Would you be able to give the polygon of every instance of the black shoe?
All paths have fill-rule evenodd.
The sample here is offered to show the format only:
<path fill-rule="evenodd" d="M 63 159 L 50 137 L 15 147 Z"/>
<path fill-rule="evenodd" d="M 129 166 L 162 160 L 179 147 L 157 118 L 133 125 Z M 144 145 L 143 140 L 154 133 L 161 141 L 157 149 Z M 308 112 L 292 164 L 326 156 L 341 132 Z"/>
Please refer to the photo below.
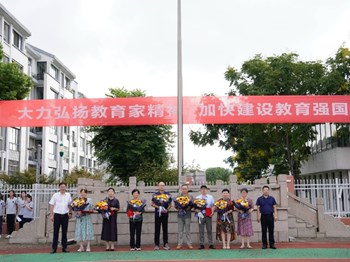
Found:
<path fill-rule="evenodd" d="M 70 252 L 66 249 L 62 249 L 62 253 L 68 253 Z"/>
<path fill-rule="evenodd" d="M 270 245 L 271 250 L 272 249 L 276 249 L 275 245 Z"/>
<path fill-rule="evenodd" d="M 56 253 L 56 249 L 52 249 L 50 253 L 51 254 L 52 254 Z"/>
<path fill-rule="evenodd" d="M 263 244 L 262 249 L 267 249 L 267 247 L 268 246 L 264 245 Z"/>
<path fill-rule="evenodd" d="M 209 249 L 216 249 L 214 245 L 209 245 Z"/>
<path fill-rule="evenodd" d="M 200 245 L 198 249 L 201 250 L 201 249 L 205 249 L 204 245 Z"/>

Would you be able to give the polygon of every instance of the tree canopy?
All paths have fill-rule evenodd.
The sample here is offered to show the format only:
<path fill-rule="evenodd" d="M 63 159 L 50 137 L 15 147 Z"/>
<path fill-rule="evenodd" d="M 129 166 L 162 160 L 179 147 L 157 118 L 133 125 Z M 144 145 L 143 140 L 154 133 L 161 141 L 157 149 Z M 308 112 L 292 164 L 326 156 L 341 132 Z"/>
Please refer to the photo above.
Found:
<path fill-rule="evenodd" d="M 293 175 L 299 175 L 301 163 L 308 159 L 311 152 L 307 142 L 315 139 L 316 132 L 313 124 L 234 124 L 216 125 L 204 125 L 204 130 L 190 132 L 190 138 L 197 145 L 202 146 L 219 142 L 219 146 L 230 151 L 234 154 L 226 159 L 234 169 L 234 172 L 240 180 L 253 180 L 260 177 L 265 173 L 270 172 L 274 174 L 289 173 Z M 252 59 L 244 62 L 240 71 L 230 66 L 225 73 L 225 79 L 230 82 L 231 89 L 228 94 L 229 96 L 274 95 L 345 95 L 350 93 L 350 50 L 341 46 L 337 52 L 334 58 L 329 58 L 324 64 L 320 61 L 300 61 L 298 55 L 294 53 L 286 53 L 265 58 L 258 54 Z M 339 131 L 344 130 L 344 125 L 338 125 Z"/>
<path fill-rule="evenodd" d="M 21 68 L 15 63 L 3 63 L 2 60 L 4 56 L 3 50 L 0 44 L 0 100 L 19 100 L 23 99 L 28 96 L 30 90 L 34 85 L 33 81 L 32 81 L 31 77 L 22 72 Z"/>
<path fill-rule="evenodd" d="M 95 135 L 91 142 L 95 150 L 96 155 L 99 160 L 107 164 L 107 169 L 111 174 L 110 180 L 117 179 L 127 182 L 130 176 L 136 176 L 146 182 L 156 181 L 160 177 L 167 172 L 170 163 L 169 150 L 173 145 L 174 141 L 174 134 L 170 125 L 153 125 L 149 126 L 103 126 L 91 127 L 90 130 Z M 111 88 L 107 96 L 112 98 L 121 97 L 144 97 L 146 93 L 138 89 L 129 91 L 123 88 Z"/>
<path fill-rule="evenodd" d="M 221 180 L 225 182 L 229 182 L 229 178 L 232 173 L 233 172 L 229 169 L 224 168 L 220 167 L 212 167 L 214 168 L 209 168 L 205 170 L 206 180 L 209 182 L 214 182 L 217 180 Z"/>

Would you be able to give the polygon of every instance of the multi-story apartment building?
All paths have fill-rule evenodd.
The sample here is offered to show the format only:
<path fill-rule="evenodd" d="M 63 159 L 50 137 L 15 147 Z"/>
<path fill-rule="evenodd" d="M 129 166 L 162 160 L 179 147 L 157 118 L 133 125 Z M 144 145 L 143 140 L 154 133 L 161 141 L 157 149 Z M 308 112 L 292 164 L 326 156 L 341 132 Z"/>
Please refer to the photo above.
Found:
<path fill-rule="evenodd" d="M 337 178 L 350 180 L 350 163 L 349 159 L 350 155 L 350 125 L 346 124 L 342 125 L 342 134 L 339 134 L 339 131 L 334 123 L 316 124 L 315 130 L 317 133 L 316 140 L 308 142 L 312 150 L 312 154 L 309 159 L 309 160 L 304 163 L 301 168 L 301 174 L 304 178 L 319 179 L 333 179 Z"/>
<path fill-rule="evenodd" d="M 80 167 L 84 168 L 88 171 L 92 172 L 98 167 L 90 144 L 91 136 L 81 127 L 53 127 L 4 127 L 0 129 L 0 172 L 4 172 L 10 175 L 18 171 L 23 171 L 30 168 L 35 169 L 39 167 L 42 174 L 53 176 L 57 179 L 61 179 L 66 175 L 75 167 Z M 70 99 L 79 98 L 83 96 L 78 90 L 78 85 L 75 80 L 76 76 L 54 55 L 27 43 L 27 38 L 31 35 L 30 31 L 21 24 L 5 7 L 0 4 L 0 43 L 2 44 L 5 55 L 4 62 L 15 62 L 22 68 L 24 72 L 31 76 L 35 83 L 35 87 L 31 91 L 27 99 Z M 39 149 L 42 154 L 37 154 Z"/>

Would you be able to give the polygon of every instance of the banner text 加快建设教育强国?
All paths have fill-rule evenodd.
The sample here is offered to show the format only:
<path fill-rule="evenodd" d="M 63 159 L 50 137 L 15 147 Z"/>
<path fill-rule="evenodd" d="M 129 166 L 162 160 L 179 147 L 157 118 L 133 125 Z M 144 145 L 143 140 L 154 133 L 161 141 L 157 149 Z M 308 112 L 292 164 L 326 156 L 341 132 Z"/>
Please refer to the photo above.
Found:
<path fill-rule="evenodd" d="M 69 99 L 0 101 L 0 126 L 82 126 L 117 125 L 144 125 L 177 124 L 177 97 L 134 97 L 132 98 Z M 321 123 L 325 122 L 342 123 L 349 123 L 350 96 L 236 96 L 226 97 L 205 96 L 201 97 L 183 97 L 183 124 L 217 124 L 270 123 Z"/>

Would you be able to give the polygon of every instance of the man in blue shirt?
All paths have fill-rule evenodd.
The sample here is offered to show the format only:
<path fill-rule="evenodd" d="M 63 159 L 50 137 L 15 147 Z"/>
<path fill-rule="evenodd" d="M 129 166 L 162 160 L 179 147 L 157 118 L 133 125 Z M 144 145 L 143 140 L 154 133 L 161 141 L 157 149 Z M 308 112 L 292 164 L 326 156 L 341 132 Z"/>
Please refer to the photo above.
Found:
<path fill-rule="evenodd" d="M 265 185 L 263 188 L 263 195 L 258 198 L 256 202 L 257 208 L 257 221 L 259 224 L 261 220 L 262 240 L 263 244 L 262 249 L 267 249 L 267 229 L 269 233 L 269 243 L 271 249 L 276 249 L 275 245 L 274 234 L 274 224 L 277 219 L 277 204 L 275 198 L 269 195 L 269 186 Z"/>
<path fill-rule="evenodd" d="M 169 250 L 170 248 L 168 244 L 168 211 L 171 207 L 171 203 L 172 199 L 170 193 L 165 191 L 165 183 L 160 181 L 158 185 L 159 189 L 159 190 L 152 195 L 152 199 L 151 206 L 155 208 L 155 232 L 154 239 L 155 245 L 154 250 L 159 250 L 160 236 L 160 231 L 162 225 L 163 235 L 163 247 L 165 250 Z"/>

